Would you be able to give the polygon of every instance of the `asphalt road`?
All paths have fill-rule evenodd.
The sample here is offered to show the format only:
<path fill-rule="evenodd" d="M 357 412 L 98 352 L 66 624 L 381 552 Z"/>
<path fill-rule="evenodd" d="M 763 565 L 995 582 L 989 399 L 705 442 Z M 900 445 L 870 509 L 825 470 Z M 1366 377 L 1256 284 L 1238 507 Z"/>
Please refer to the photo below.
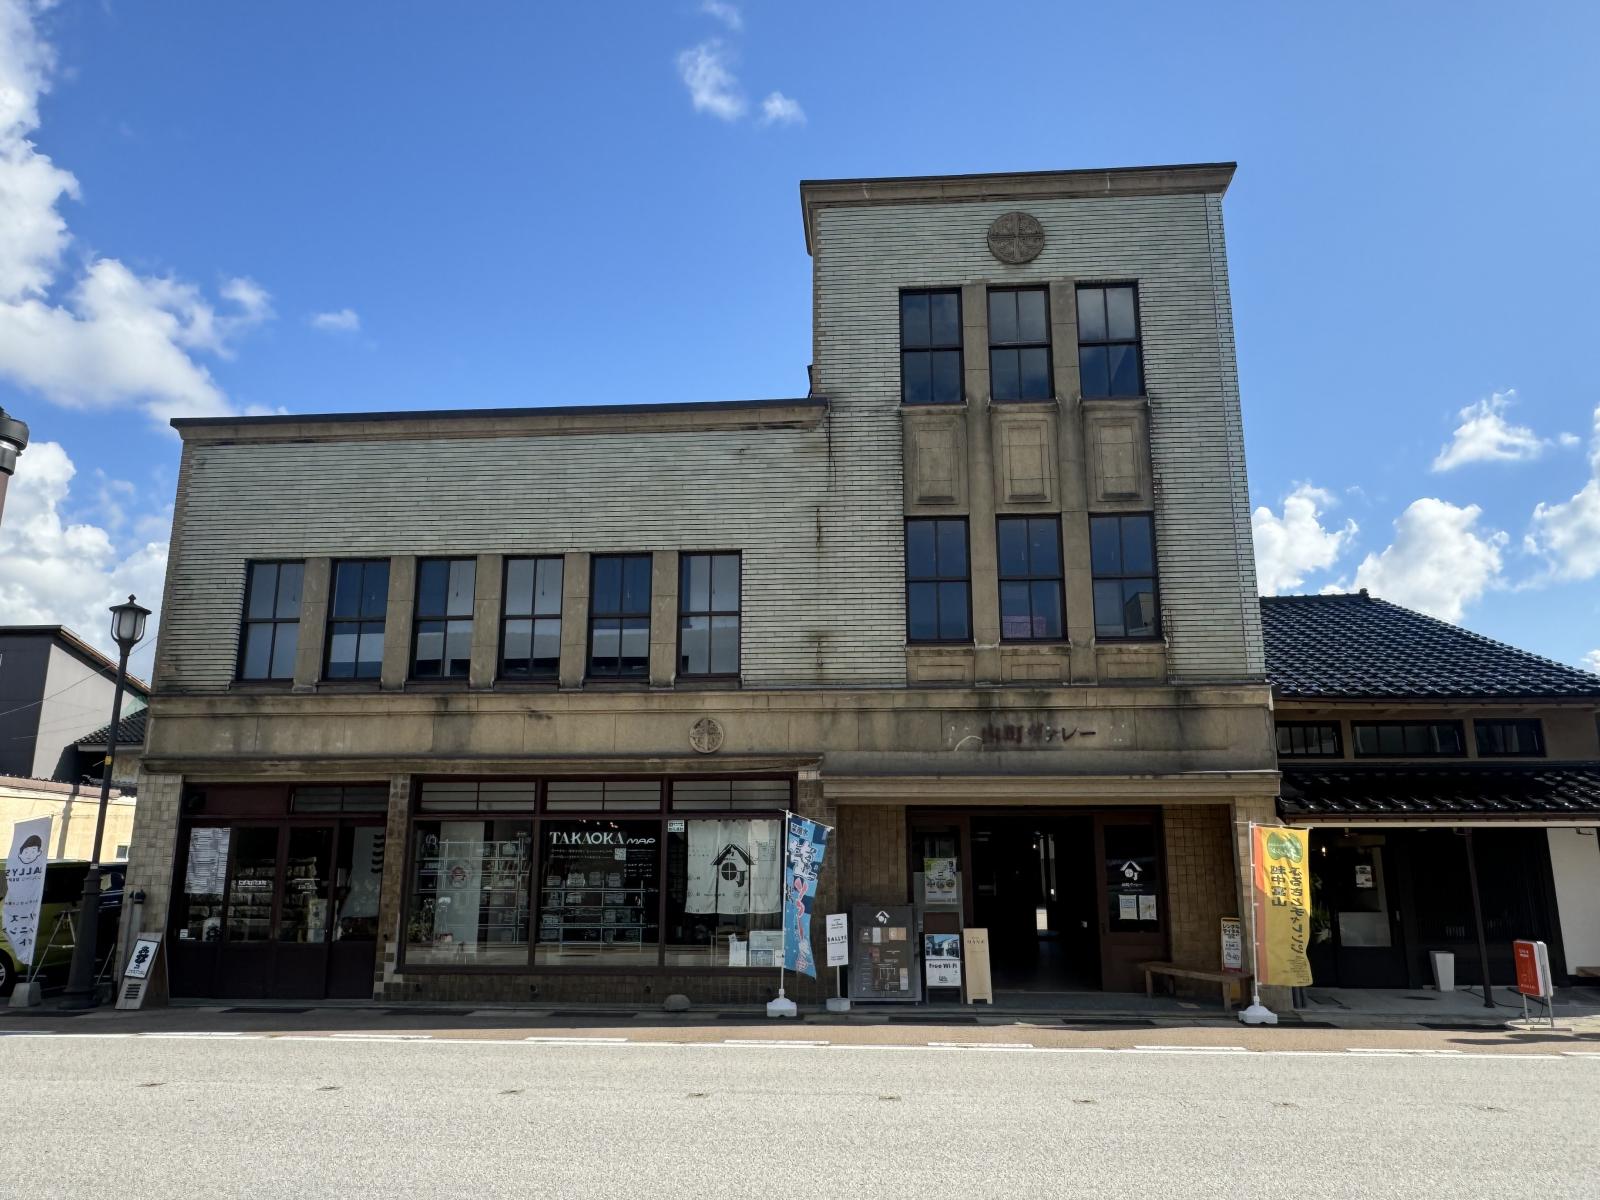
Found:
<path fill-rule="evenodd" d="M 425 1196 L 614 1197 L 882 1196 L 887 1197 L 1369 1197 L 1452 1195 L 1592 1197 L 1600 1193 L 1600 1143 L 1592 1118 L 1600 1102 L 1600 1054 L 1355 1053 L 969 1045 L 947 1048 L 866 1041 L 824 1045 L 739 1045 L 735 1030 L 725 1042 L 457 1040 L 377 1040 L 401 1035 L 159 1036 L 12 1036 L 0 1038 L 8 1169 L 0 1194 L 33 1197 L 150 1196 L 348 1197 L 383 1193 Z"/>

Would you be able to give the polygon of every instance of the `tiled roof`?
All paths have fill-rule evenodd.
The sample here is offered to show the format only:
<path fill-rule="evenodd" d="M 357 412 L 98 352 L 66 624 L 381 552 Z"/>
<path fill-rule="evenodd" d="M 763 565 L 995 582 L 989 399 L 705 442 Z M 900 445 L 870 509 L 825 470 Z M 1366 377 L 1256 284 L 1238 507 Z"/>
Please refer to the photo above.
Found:
<path fill-rule="evenodd" d="M 1600 763 L 1543 764 L 1522 766 L 1390 766 L 1284 767 L 1279 812 L 1284 819 L 1342 816 L 1402 818 L 1425 816 L 1457 816 L 1465 818 L 1535 818 L 1600 816 Z"/>
<path fill-rule="evenodd" d="M 1364 593 L 1261 598 L 1268 676 L 1278 696 L 1301 698 L 1531 698 L 1600 697 L 1600 677 L 1513 647 Z"/>
<path fill-rule="evenodd" d="M 144 744 L 147 710 L 141 710 L 120 720 L 118 724 L 117 743 L 119 747 L 139 746 Z M 76 746 L 84 747 L 103 747 L 107 745 L 110 723 L 77 740 Z"/>

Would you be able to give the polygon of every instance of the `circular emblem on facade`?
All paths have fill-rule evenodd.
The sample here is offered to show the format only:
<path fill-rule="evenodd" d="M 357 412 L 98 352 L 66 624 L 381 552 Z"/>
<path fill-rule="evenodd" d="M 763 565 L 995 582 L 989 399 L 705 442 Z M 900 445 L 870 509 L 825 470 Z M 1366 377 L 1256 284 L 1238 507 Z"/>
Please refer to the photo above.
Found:
<path fill-rule="evenodd" d="M 1001 262 L 1015 265 L 1031 261 L 1041 253 L 1045 243 L 1045 235 L 1041 223 L 1029 213 L 1017 211 L 1002 215 L 991 224 L 986 236 L 990 252 Z"/>
<path fill-rule="evenodd" d="M 723 727 L 720 722 L 713 718 L 703 717 L 692 725 L 689 738 L 692 749 L 701 754 L 712 754 L 722 747 L 725 735 Z"/>

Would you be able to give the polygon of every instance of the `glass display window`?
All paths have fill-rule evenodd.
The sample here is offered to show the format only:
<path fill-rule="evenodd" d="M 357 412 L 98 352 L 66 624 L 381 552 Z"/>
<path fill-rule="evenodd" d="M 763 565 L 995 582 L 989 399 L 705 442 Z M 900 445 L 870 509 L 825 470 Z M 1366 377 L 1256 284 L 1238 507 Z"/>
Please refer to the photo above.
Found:
<path fill-rule="evenodd" d="M 665 962 L 670 966 L 727 967 L 777 966 L 782 950 L 782 823 L 775 818 L 731 818 L 669 820 L 666 838 L 667 886 Z"/>
<path fill-rule="evenodd" d="M 179 941 L 202 943 L 220 943 L 223 930 L 224 901 L 232 830 L 225 826 L 195 826 L 188 831 L 188 844 L 183 887 L 176 902 L 173 926 Z"/>
<path fill-rule="evenodd" d="M 528 958 L 532 837 L 530 820 L 444 820 L 417 822 L 414 831 L 414 853 L 411 898 L 406 927 L 406 961 L 411 965 L 525 966 Z"/>
<path fill-rule="evenodd" d="M 277 885 L 278 827 L 245 826 L 233 829 L 234 863 L 228 890 L 226 923 L 227 937 L 230 942 L 267 942 L 273 938 L 272 918 Z"/>
<path fill-rule="evenodd" d="M 332 937 L 335 941 L 350 940 L 375 941 L 377 937 L 379 909 L 387 834 L 381 826 L 358 826 L 345 830 L 339 840 L 339 853 L 334 879 L 335 921 Z"/>
<path fill-rule="evenodd" d="M 283 874 L 283 892 L 278 925 L 278 941 L 296 943 L 321 943 L 327 940 L 329 920 L 329 890 L 334 831 L 331 826 L 314 826 L 289 829 L 288 849 Z"/>
<path fill-rule="evenodd" d="M 539 965 L 595 967 L 657 965 L 660 939 L 660 821 L 563 820 L 543 822 L 541 836 L 538 930 L 534 961 Z"/>

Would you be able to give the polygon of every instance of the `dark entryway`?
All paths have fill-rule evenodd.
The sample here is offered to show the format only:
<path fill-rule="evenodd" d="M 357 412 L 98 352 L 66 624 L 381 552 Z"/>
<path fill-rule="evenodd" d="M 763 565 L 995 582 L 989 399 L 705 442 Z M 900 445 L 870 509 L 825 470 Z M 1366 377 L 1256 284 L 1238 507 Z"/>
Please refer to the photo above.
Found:
<path fill-rule="evenodd" d="M 989 930 L 992 975 L 997 990 L 1066 991 L 1100 988 L 1099 927 L 1094 868 L 1094 830 L 1092 817 L 976 816 L 972 819 L 973 924 Z"/>

